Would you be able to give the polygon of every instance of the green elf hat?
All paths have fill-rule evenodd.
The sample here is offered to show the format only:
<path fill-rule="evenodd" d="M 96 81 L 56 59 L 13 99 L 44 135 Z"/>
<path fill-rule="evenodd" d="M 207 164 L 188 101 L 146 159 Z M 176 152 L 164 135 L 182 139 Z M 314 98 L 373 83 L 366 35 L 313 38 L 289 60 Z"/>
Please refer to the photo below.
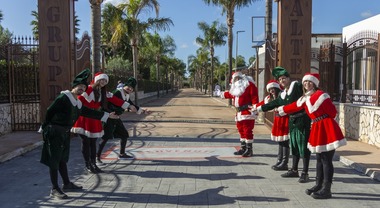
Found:
<path fill-rule="evenodd" d="M 290 77 L 288 76 L 290 76 L 286 69 L 282 67 L 279 66 L 275 67 L 272 71 L 272 75 L 277 79 L 282 76 Z"/>
<path fill-rule="evenodd" d="M 72 88 L 73 88 L 78 85 L 81 84 L 85 85 L 87 88 L 88 83 L 87 80 L 90 75 L 91 75 L 91 71 L 88 69 L 86 69 L 84 70 L 77 75 L 74 79 L 71 84 Z"/>
<path fill-rule="evenodd" d="M 133 88 L 134 89 L 135 89 L 137 82 L 135 78 L 131 77 L 125 82 L 125 86 L 128 86 Z"/>

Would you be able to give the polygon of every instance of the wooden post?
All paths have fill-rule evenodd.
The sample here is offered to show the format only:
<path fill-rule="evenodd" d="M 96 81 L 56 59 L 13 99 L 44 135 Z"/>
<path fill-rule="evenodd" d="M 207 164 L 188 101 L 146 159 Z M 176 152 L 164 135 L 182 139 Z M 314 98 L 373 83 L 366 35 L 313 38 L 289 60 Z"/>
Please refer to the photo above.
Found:
<path fill-rule="evenodd" d="M 278 27 L 279 65 L 287 69 L 290 74 L 292 79 L 296 79 L 301 80 L 304 74 L 310 71 L 311 63 L 311 27 L 312 5 L 312 0 L 278 0 Z"/>
<path fill-rule="evenodd" d="M 69 89 L 71 88 L 71 81 L 74 77 L 75 69 L 75 55 L 72 54 L 75 50 L 74 17 L 74 0 L 38 0 L 38 14 L 39 18 L 38 23 L 39 31 L 39 66 L 41 110 L 41 120 L 45 120 L 45 113 L 47 108 L 50 104 L 62 90 Z"/>

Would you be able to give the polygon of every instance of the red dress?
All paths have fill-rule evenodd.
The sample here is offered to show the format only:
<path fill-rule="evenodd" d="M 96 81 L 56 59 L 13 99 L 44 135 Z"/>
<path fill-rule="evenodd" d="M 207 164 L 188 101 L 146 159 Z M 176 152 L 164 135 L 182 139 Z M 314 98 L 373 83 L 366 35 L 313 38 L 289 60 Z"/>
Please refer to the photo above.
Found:
<path fill-rule="evenodd" d="M 281 116 L 277 113 L 279 112 L 275 112 L 275 115 L 272 128 L 271 136 L 271 140 L 278 142 L 289 140 L 289 115 Z M 254 108 L 256 108 L 269 102 L 270 100 L 270 95 L 267 95 L 263 100 L 255 105 L 254 104 Z"/>
<path fill-rule="evenodd" d="M 328 94 L 320 90 L 318 90 L 310 96 L 308 95 L 303 96 L 296 101 L 288 105 L 279 107 L 278 110 L 281 115 L 289 114 L 300 110 L 305 109 L 307 114 L 312 120 L 312 122 L 308 145 L 309 150 L 313 153 L 319 153 L 334 150 L 342 146 L 346 145 L 346 141 L 340 128 L 335 119 L 337 113 L 336 109 L 331 100 Z"/>
<path fill-rule="evenodd" d="M 71 131 L 73 133 L 84 135 L 90 138 L 98 138 L 102 137 L 104 133 L 102 123 L 100 120 L 98 120 L 82 116 L 80 116 L 72 128 Z M 96 102 L 94 93 L 93 89 L 91 85 L 89 85 L 86 90 L 82 95 L 78 96 L 78 98 L 83 104 L 85 106 L 92 109 L 99 110 L 101 109 L 101 101 Z M 122 100 L 116 97 L 111 93 L 107 93 L 107 101 L 112 103 L 125 109 L 129 106 L 129 103 L 125 102 Z"/>

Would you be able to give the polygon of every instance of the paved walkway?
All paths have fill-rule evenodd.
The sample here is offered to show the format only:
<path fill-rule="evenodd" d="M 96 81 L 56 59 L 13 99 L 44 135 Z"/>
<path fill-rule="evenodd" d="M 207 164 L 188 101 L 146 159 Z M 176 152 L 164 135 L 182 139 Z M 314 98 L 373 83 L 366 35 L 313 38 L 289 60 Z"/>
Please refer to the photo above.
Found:
<path fill-rule="evenodd" d="M 118 149 L 118 139 L 110 141 L 103 156 L 107 166 L 102 167 L 105 173 L 93 175 L 85 172 L 80 150 L 80 138 L 73 137 L 69 170 L 69 174 L 72 180 L 84 186 L 84 190 L 80 192 L 69 192 L 70 199 L 60 201 L 49 198 L 50 183 L 47 168 L 39 163 L 41 147 L 41 135 L 34 132 L 16 132 L 0 137 L 0 198 L 0 207 L 210 207 L 372 207 L 377 207 L 380 202 L 380 182 L 372 179 L 379 179 L 380 161 L 380 149 L 359 142 L 351 141 L 336 153 L 335 170 L 333 186 L 333 198 L 322 202 L 304 194 L 305 189 L 313 186 L 315 174 L 315 159 L 313 155 L 310 166 L 310 175 L 313 181 L 305 184 L 299 184 L 295 178 L 285 179 L 279 176 L 282 172 L 273 171 L 270 167 L 276 160 L 277 144 L 269 140 L 270 130 L 258 122 L 255 127 L 254 156 L 250 158 L 243 158 L 231 155 L 231 151 L 238 146 L 238 137 L 233 120 L 234 111 L 226 106 L 226 102 L 217 98 L 211 98 L 191 89 L 185 89 L 176 94 L 169 94 L 159 99 L 148 100 L 139 103 L 153 111 L 149 116 L 128 114 L 122 117 L 131 135 L 128 145 L 129 153 L 136 156 L 136 160 L 118 160 L 115 156 Z"/>

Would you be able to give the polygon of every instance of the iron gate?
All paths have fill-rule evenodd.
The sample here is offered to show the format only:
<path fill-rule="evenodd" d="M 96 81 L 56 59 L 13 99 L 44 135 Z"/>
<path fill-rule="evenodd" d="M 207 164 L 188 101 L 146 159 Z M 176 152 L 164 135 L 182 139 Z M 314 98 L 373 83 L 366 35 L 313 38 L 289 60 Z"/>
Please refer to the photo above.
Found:
<path fill-rule="evenodd" d="M 8 45 L 8 56 L 7 60 L 8 66 L 10 93 L 10 101 L 12 104 L 11 116 L 12 120 L 12 131 L 24 131 L 37 130 L 41 122 L 40 119 L 39 83 L 38 50 L 38 42 L 32 38 L 16 37 L 18 38 L 13 38 L 11 44 Z"/>

